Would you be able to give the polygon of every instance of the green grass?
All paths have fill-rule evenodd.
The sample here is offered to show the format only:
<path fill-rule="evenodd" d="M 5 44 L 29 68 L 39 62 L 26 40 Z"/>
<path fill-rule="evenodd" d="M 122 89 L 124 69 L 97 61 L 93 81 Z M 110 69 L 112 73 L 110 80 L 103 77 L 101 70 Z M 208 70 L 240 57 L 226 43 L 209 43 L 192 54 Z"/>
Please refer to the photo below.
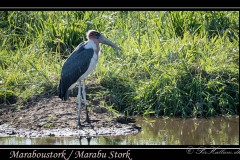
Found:
<path fill-rule="evenodd" d="M 239 12 L 232 11 L 116 11 L 0 11 L 0 103 L 16 105 L 21 105 L 31 97 L 42 94 L 57 94 L 57 87 L 63 62 L 80 42 L 86 40 L 85 35 L 88 29 L 98 30 L 111 40 L 121 46 L 122 51 L 116 51 L 109 47 L 102 45 L 100 64 L 90 76 L 103 88 L 94 95 L 104 102 L 104 106 L 115 109 L 128 115 L 144 115 L 190 117 L 207 117 L 221 114 L 228 115 L 239 114 Z"/>

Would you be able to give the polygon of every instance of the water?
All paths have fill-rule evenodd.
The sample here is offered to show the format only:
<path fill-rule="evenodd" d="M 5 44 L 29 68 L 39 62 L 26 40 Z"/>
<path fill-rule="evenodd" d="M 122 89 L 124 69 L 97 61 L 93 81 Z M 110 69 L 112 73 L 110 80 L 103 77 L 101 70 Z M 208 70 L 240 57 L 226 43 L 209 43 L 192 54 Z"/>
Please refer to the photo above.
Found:
<path fill-rule="evenodd" d="M 89 145 L 87 144 L 94 145 L 239 145 L 239 116 L 234 116 L 230 117 L 218 117 L 206 119 L 183 119 L 171 118 L 167 119 L 159 118 L 137 118 L 137 125 L 142 127 L 142 131 L 136 135 L 103 137 L 88 138 L 84 137 L 80 139 L 81 138 L 58 137 L 36 138 L 9 137 L 4 137 L 0 138 L 0 145 Z"/>

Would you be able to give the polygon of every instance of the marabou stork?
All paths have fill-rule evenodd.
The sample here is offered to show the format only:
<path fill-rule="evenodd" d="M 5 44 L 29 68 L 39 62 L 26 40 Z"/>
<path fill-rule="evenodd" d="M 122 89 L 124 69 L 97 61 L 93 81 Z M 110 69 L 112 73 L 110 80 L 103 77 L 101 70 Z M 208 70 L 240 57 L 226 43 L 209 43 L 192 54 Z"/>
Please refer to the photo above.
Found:
<path fill-rule="evenodd" d="M 100 56 L 100 50 L 99 43 L 107 44 L 108 45 L 114 48 L 119 49 L 120 49 L 117 45 L 113 43 L 97 31 L 93 30 L 89 30 L 86 35 L 88 40 L 85 42 L 80 43 L 73 52 L 67 59 L 63 65 L 61 73 L 61 76 L 59 86 L 59 98 L 66 101 L 69 97 L 69 94 L 70 90 L 74 88 L 77 82 L 79 83 L 78 94 L 78 128 L 81 128 L 80 116 L 81 102 L 81 82 L 83 79 L 82 92 L 83 98 L 86 110 L 86 122 L 90 123 L 90 119 L 89 119 L 87 107 L 86 100 L 85 81 L 84 80 L 93 70 L 95 68 Z"/>

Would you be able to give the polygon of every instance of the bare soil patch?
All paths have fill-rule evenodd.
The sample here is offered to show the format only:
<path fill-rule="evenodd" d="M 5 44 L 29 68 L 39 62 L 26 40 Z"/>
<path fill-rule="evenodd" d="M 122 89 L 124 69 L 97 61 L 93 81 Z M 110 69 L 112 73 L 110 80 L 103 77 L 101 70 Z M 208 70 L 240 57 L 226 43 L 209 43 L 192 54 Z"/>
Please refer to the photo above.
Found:
<path fill-rule="evenodd" d="M 10 135 L 26 137 L 33 137 L 56 136 L 101 136 L 118 135 L 135 134 L 139 132 L 140 128 L 135 125 L 134 119 L 128 118 L 121 116 L 115 117 L 104 108 L 100 107 L 97 105 L 90 105 L 92 108 L 89 107 L 89 116 L 91 120 L 91 125 L 88 123 L 84 123 L 86 116 L 85 109 L 86 108 L 82 107 L 81 112 L 81 122 L 85 125 L 80 129 L 77 128 L 77 97 L 72 97 L 67 101 L 63 101 L 56 96 L 50 97 L 39 97 L 26 104 L 25 108 L 19 109 L 14 109 L 6 105 L 0 105 L 0 136 L 8 136 Z"/>

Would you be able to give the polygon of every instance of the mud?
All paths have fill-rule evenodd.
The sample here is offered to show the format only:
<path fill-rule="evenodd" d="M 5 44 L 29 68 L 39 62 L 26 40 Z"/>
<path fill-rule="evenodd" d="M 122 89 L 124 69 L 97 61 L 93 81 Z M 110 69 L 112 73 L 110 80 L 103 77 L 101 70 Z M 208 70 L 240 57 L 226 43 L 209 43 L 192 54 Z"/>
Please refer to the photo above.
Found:
<path fill-rule="evenodd" d="M 81 111 L 81 121 L 84 126 L 80 129 L 77 128 L 77 97 L 72 97 L 67 101 L 63 101 L 56 96 L 50 97 L 40 97 L 35 99 L 30 102 L 26 103 L 21 109 L 12 108 L 6 105 L 0 105 L 0 137 L 7 136 L 35 137 L 55 136 L 59 137 L 63 136 L 67 137 L 76 136 L 103 136 L 135 134 L 139 132 L 141 128 L 135 125 L 135 121 L 131 118 L 127 118 L 123 116 L 114 116 L 105 108 L 93 104 L 88 107 L 89 111 L 89 116 L 91 120 L 91 123 L 84 122 L 86 118 L 86 114 L 84 106 Z"/>

